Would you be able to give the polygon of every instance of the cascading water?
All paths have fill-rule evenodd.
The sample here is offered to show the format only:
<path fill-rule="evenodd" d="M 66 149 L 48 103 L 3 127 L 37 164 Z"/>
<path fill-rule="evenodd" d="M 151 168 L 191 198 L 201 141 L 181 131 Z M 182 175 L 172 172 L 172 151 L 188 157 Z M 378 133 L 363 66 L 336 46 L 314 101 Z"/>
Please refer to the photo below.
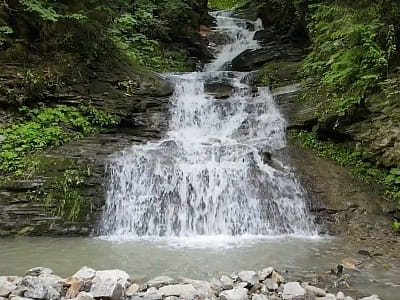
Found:
<path fill-rule="evenodd" d="M 109 236 L 129 237 L 180 237 L 218 235 L 241 236 L 245 235 L 270 236 L 289 234 L 308 236 L 316 234 L 315 228 L 306 208 L 303 191 L 284 161 L 282 153 L 285 146 L 285 121 L 275 106 L 269 89 L 259 89 L 255 93 L 247 81 L 248 73 L 221 71 L 236 56 L 245 50 L 257 48 L 258 44 L 253 39 L 254 31 L 246 29 L 248 21 L 232 18 L 226 11 L 215 15 L 218 22 L 217 29 L 226 32 L 229 42 L 224 46 L 215 60 L 205 67 L 205 71 L 170 76 L 176 87 L 171 103 L 171 118 L 167 138 L 159 142 L 133 146 L 112 159 L 109 165 L 110 179 L 103 221 L 103 233 Z M 207 90 L 207 86 L 217 83 L 232 87 L 232 93 L 221 100 Z"/>

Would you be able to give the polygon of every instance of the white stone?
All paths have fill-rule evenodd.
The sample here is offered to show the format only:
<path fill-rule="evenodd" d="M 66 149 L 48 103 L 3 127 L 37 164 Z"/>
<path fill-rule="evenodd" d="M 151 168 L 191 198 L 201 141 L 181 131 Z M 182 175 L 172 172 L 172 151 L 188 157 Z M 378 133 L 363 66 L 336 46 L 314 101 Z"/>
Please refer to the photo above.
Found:
<path fill-rule="evenodd" d="M 240 281 L 250 283 L 248 284 L 253 285 L 260 281 L 257 273 L 253 271 L 242 271 L 238 273 L 238 277 Z"/>
<path fill-rule="evenodd" d="M 289 300 L 297 298 L 303 296 L 305 296 L 306 292 L 305 292 L 304 288 L 302 288 L 298 282 L 290 282 L 286 284 L 285 283 L 282 296 L 284 300 Z"/>
<path fill-rule="evenodd" d="M 380 298 L 376 295 L 371 295 L 371 296 L 362 298 L 359 300 L 380 300 Z"/>
<path fill-rule="evenodd" d="M 82 291 L 83 292 L 81 292 L 77 295 L 76 300 L 94 300 L 94 298 L 92 294 Z"/>
<path fill-rule="evenodd" d="M 174 281 L 174 279 L 170 277 L 166 276 L 158 276 L 147 282 L 148 286 L 151 287 L 159 287 L 165 285 L 172 284 Z"/>
<path fill-rule="evenodd" d="M 224 275 L 222 275 L 219 280 L 222 284 L 222 288 L 226 290 L 227 289 L 232 289 L 233 287 L 234 282 L 232 278 L 228 276 Z"/>
<path fill-rule="evenodd" d="M 108 270 L 104 271 L 97 271 L 96 275 L 92 281 L 94 283 L 91 287 L 90 292 L 94 298 L 108 298 L 113 300 L 117 300 L 121 298 L 124 294 L 126 288 L 130 283 L 130 276 L 126 272 L 119 270 Z"/>
<path fill-rule="evenodd" d="M 16 296 L 15 297 L 11 297 L 10 300 L 34 300 L 31 298 L 29 298 Z"/>
<path fill-rule="evenodd" d="M 175 285 L 170 285 L 164 286 L 160 288 L 158 290 L 161 295 L 165 297 L 172 296 L 177 296 L 183 298 L 189 297 L 189 299 L 194 299 L 197 294 L 198 296 L 198 291 L 194 288 L 192 284 L 173 284 Z"/>
<path fill-rule="evenodd" d="M 182 283 L 189 284 L 191 284 L 198 292 L 201 296 L 206 297 L 206 296 L 211 294 L 212 292 L 212 287 L 211 283 L 206 281 L 196 280 L 184 278 L 182 279 Z"/>
<path fill-rule="evenodd" d="M 127 289 L 126 294 L 126 296 L 130 297 L 131 296 L 132 296 L 138 292 L 140 288 L 141 287 L 137 284 L 133 284 Z"/>
<path fill-rule="evenodd" d="M 270 299 L 265 295 L 261 294 L 253 294 L 252 298 L 250 299 L 253 300 L 266 300 Z"/>
<path fill-rule="evenodd" d="M 339 300 L 344 300 L 345 298 L 345 296 L 343 292 L 339 291 L 336 296 L 336 299 Z"/>
<path fill-rule="evenodd" d="M 125 288 L 129 286 L 130 284 L 131 278 L 130 280 L 130 275 L 124 271 L 120 270 L 106 270 L 102 271 L 97 271 L 95 276 L 93 280 L 94 284 L 97 281 L 104 281 L 106 280 L 115 282 L 120 284 Z"/>
<path fill-rule="evenodd" d="M 6 279 L 6 277 L 0 277 L 0 297 L 4 297 L 7 298 L 17 287 L 16 285 Z"/>
<path fill-rule="evenodd" d="M 72 277 L 75 278 L 85 281 L 88 281 L 92 279 L 96 276 L 96 272 L 95 270 L 90 268 L 86 266 L 83 266 L 79 271 L 75 273 Z"/>
<path fill-rule="evenodd" d="M 353 298 L 349 296 L 346 296 L 344 300 L 353 300 Z"/>
<path fill-rule="evenodd" d="M 220 299 L 223 300 L 247 300 L 248 298 L 248 290 L 245 288 L 238 287 L 230 290 L 226 290 L 220 293 Z"/>
<path fill-rule="evenodd" d="M 273 267 L 267 267 L 269 268 L 264 268 L 264 269 L 258 272 L 259 279 L 260 281 L 264 281 L 265 279 L 271 275 L 274 270 Z"/>

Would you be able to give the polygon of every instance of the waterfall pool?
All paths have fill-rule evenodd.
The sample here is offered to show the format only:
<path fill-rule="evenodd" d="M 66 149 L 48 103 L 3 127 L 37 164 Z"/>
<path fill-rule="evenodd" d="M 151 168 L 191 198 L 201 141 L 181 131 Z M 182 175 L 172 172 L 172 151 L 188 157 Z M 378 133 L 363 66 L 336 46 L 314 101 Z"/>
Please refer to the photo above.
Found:
<path fill-rule="evenodd" d="M 366 294 L 377 293 L 384 299 L 395 300 L 400 292 L 400 271 L 397 260 L 393 259 L 394 268 L 387 269 L 388 259 L 378 256 L 369 258 L 357 254 L 358 250 L 355 244 L 336 238 L 318 238 L 314 239 L 289 237 L 261 238 L 242 237 L 238 238 L 226 237 L 204 237 L 197 238 L 138 239 L 124 242 L 112 241 L 95 238 L 24 238 L 2 239 L 0 243 L 0 275 L 23 275 L 28 268 L 39 266 L 51 267 L 57 274 L 66 277 L 70 276 L 85 265 L 98 269 L 122 269 L 134 276 L 149 279 L 162 274 L 177 278 L 181 276 L 197 279 L 210 279 L 221 274 L 244 270 L 257 270 L 273 265 L 285 278 L 292 279 L 313 278 L 317 272 L 321 274 L 334 268 L 344 259 L 351 257 L 361 261 L 360 271 L 350 271 L 352 289 L 361 290 Z"/>

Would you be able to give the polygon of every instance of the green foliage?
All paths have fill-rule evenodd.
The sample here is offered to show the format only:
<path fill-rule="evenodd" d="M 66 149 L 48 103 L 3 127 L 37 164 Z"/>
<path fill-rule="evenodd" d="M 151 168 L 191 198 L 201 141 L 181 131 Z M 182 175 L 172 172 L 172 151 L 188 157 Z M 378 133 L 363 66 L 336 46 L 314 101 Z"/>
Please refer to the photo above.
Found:
<path fill-rule="evenodd" d="M 292 136 L 301 142 L 302 146 L 314 150 L 320 156 L 332 159 L 337 163 L 342 166 L 348 167 L 351 173 L 366 182 L 374 182 L 382 184 L 386 186 L 386 195 L 398 202 L 400 202 L 400 168 L 394 168 L 390 170 L 379 168 L 364 159 L 364 154 L 360 151 L 352 151 L 344 145 L 338 144 L 328 141 L 321 141 L 316 134 L 302 131 L 292 132 Z"/>
<path fill-rule="evenodd" d="M 169 35 L 157 28 L 165 28 L 167 25 L 153 15 L 153 11 L 156 7 L 155 5 L 143 7 L 139 6 L 135 13 L 125 13 L 115 20 L 115 24 L 110 31 L 112 39 L 117 48 L 129 58 L 133 61 L 157 71 L 172 71 L 186 69 L 188 65 L 187 59 L 184 52 L 172 51 L 163 49 L 161 42 L 150 37 L 158 35 L 165 37 Z"/>
<path fill-rule="evenodd" d="M 395 219 L 392 223 L 392 229 L 397 232 L 400 232 L 400 222 L 396 220 Z"/>
<path fill-rule="evenodd" d="M 113 126 L 117 123 L 116 119 L 109 115 L 90 106 L 69 107 L 64 105 L 59 105 L 53 108 L 30 109 L 26 107 L 21 108 L 20 111 L 23 116 L 17 123 L 5 128 L 0 128 L 0 135 L 3 139 L 0 145 L 0 171 L 7 172 L 21 172 L 29 161 L 26 156 L 53 146 L 58 146 L 72 139 L 76 139 L 105 127 Z"/>
<path fill-rule="evenodd" d="M 211 9 L 222 10 L 228 10 L 237 8 L 243 5 L 250 0 L 209 0 L 208 3 L 208 4 Z"/>
<path fill-rule="evenodd" d="M 389 58 L 395 50 L 393 43 L 393 32 L 392 27 L 387 27 L 381 20 L 377 5 L 370 5 L 366 7 L 353 7 L 338 3 L 328 5 L 322 4 L 310 5 L 310 18 L 308 26 L 313 41 L 313 50 L 304 62 L 302 70 L 304 77 L 318 77 L 327 90 L 329 100 L 321 105 L 321 116 L 328 113 L 333 112 L 339 115 L 345 115 L 347 111 L 355 105 L 359 104 L 377 87 L 377 83 L 385 77 Z M 379 39 L 381 31 L 387 31 L 388 45 L 382 45 Z"/>
<path fill-rule="evenodd" d="M 47 1 L 39 0 L 19 0 L 22 5 L 25 11 L 36 14 L 42 19 L 45 21 L 48 21 L 55 22 L 59 20 L 63 16 L 58 13 L 55 10 Z"/>

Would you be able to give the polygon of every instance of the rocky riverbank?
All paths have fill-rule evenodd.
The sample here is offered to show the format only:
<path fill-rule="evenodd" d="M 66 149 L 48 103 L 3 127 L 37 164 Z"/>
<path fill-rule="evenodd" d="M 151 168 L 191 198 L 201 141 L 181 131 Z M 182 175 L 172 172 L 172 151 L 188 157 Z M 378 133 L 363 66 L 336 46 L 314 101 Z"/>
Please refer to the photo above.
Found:
<path fill-rule="evenodd" d="M 324 300 L 350 300 L 354 299 L 340 291 L 334 294 L 303 281 L 295 281 L 289 282 L 272 267 L 265 268 L 257 272 L 253 271 L 242 271 L 228 275 L 223 275 L 208 281 L 195 280 L 186 278 L 173 279 L 167 276 L 159 276 L 144 283 L 140 278 L 136 278 L 121 270 L 113 270 L 97 271 L 85 266 L 69 278 L 60 278 L 50 268 L 38 267 L 26 271 L 25 276 L 0 276 L 0 300 L 58 300 L 71 299 L 84 300 L 105 299 L 114 300 L 127 299 L 131 300 L 140 299 L 156 300 L 161 299 L 173 300 L 178 299 L 195 299 L 250 300 L 276 300 L 280 299 L 289 300 L 315 299 Z M 376 294 L 371 296 L 356 298 L 362 300 L 380 300 Z M 344 276 L 337 281 L 338 288 L 345 286 L 345 280 Z"/>

